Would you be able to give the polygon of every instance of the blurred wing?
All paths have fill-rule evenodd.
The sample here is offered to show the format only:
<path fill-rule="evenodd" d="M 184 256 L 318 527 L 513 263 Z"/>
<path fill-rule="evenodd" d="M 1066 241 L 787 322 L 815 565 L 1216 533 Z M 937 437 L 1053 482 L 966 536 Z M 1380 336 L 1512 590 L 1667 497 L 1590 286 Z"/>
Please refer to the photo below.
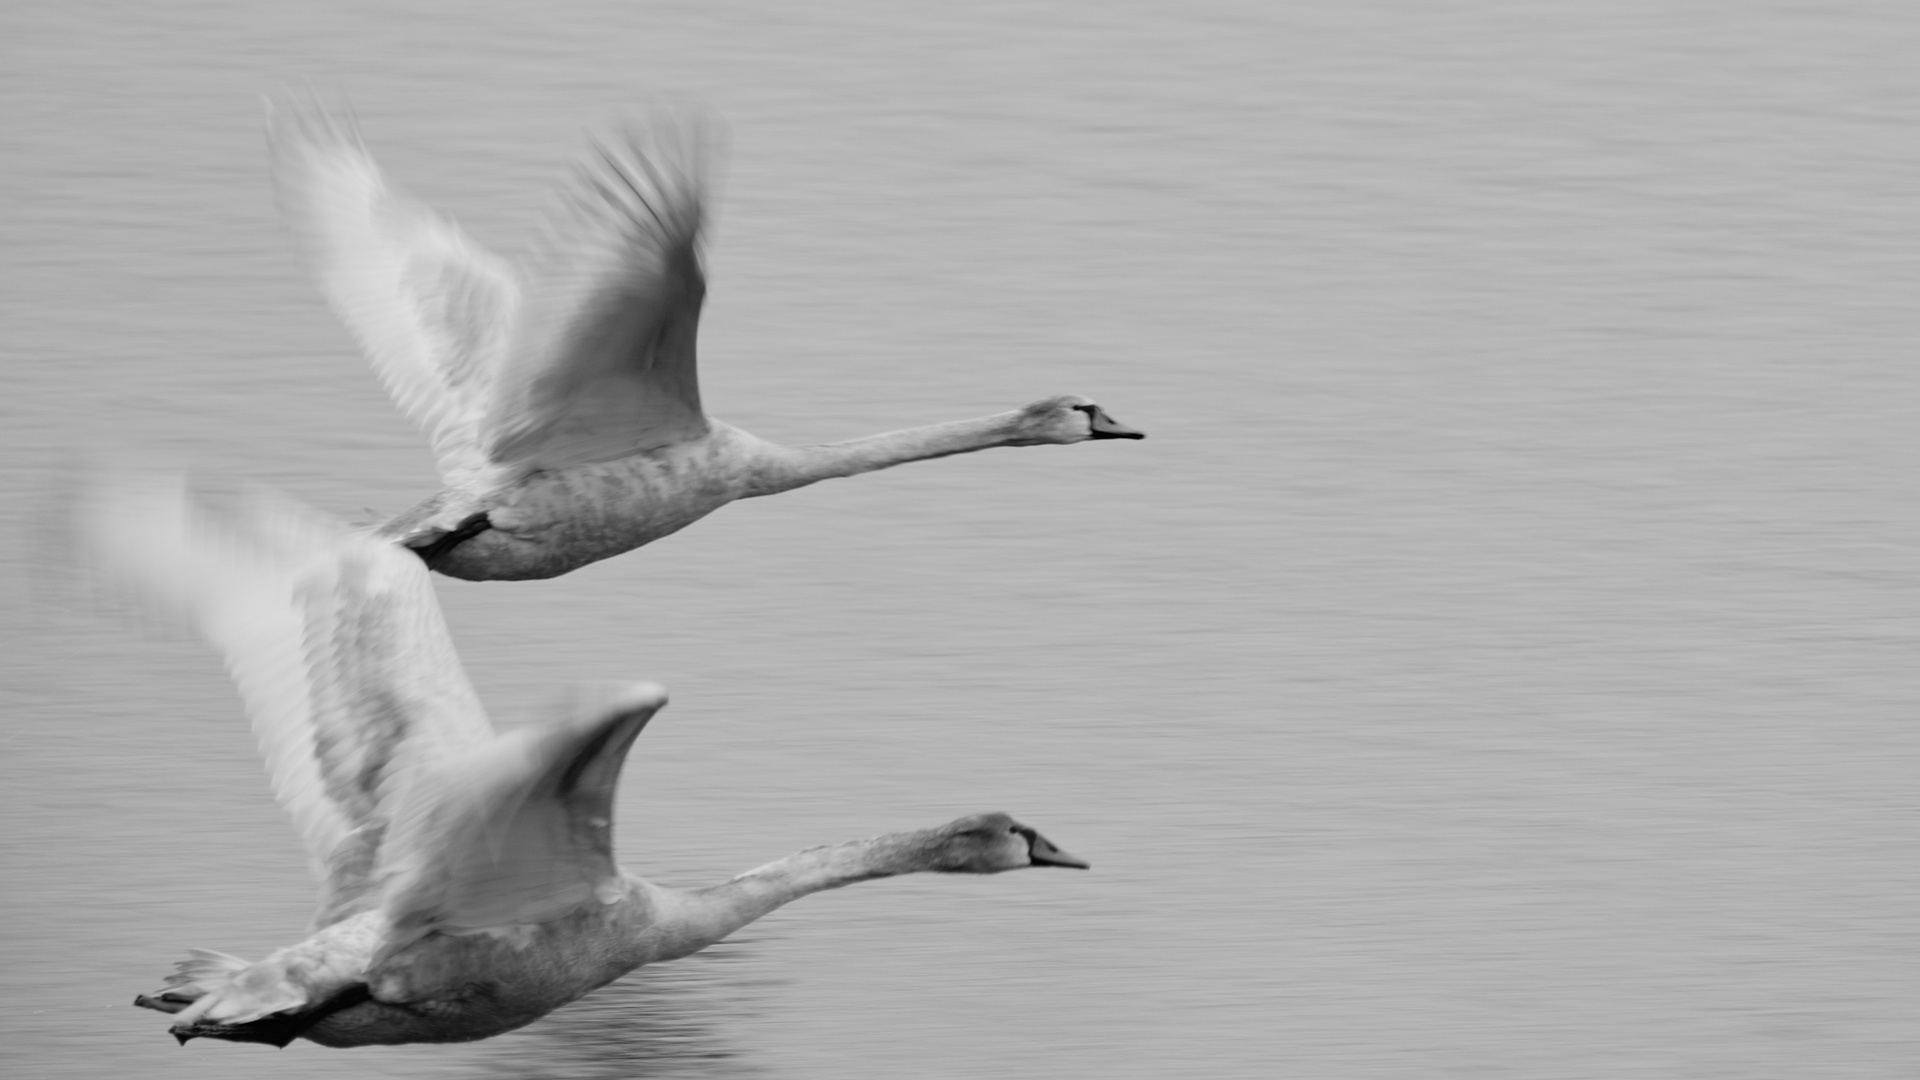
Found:
<path fill-rule="evenodd" d="M 600 147 L 600 160 L 583 169 L 550 233 L 515 332 L 512 369 L 503 372 L 487 415 L 488 455 L 495 464 L 545 468 L 611 460 L 700 437 L 709 429 L 700 404 L 696 366 L 696 336 L 705 287 L 700 251 L 712 135 L 703 118 L 663 118 L 629 129 L 617 147 Z"/>
<path fill-rule="evenodd" d="M 414 790 L 390 832 L 384 905 L 395 931 L 393 941 L 399 944 L 431 931 L 456 933 L 553 920 L 590 901 L 615 899 L 622 879 L 612 851 L 611 818 L 619 771 L 634 739 L 667 698 L 660 686 L 642 684 L 602 698 L 602 704 L 560 724 L 514 730 L 455 761 L 445 763 Z"/>
<path fill-rule="evenodd" d="M 486 465 L 480 430 L 491 381 L 503 362 L 521 293 L 511 266 L 467 237 L 454 223 L 387 185 L 349 120 L 330 116 L 315 106 L 291 105 L 278 110 L 269 103 L 267 126 L 276 191 L 283 218 L 300 239 L 330 303 L 359 342 L 399 408 L 428 435 L 445 478 Z"/>
<path fill-rule="evenodd" d="M 188 497 L 182 478 L 122 474 L 93 483 L 78 499 L 80 534 L 110 574 L 171 614 L 189 619 L 219 651 L 239 690 L 268 768 L 275 796 L 293 819 L 323 886 L 321 924 L 355 910 L 371 887 L 383 836 L 411 769 L 465 753 L 493 738 L 493 731 L 460 665 L 420 559 L 403 549 L 357 533 L 287 499 L 257 492 L 239 501 L 232 514 L 217 514 Z"/>

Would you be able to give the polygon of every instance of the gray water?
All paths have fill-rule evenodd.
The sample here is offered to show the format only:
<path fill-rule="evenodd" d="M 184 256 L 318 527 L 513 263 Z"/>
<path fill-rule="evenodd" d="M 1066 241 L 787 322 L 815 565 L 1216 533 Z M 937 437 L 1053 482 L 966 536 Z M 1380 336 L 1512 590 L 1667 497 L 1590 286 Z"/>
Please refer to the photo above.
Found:
<path fill-rule="evenodd" d="M 3 16 L 5 577 L 0 1054 L 18 1077 L 1522 1077 L 1900 1077 L 1920 1059 L 1920 720 L 1913 672 L 1920 260 L 1920 14 L 1905 4 L 455 4 L 18 4 Z M 94 609 L 48 570 L 45 475 L 71 449 L 132 453 L 271 484 L 356 521 L 396 512 L 434 486 L 424 444 L 392 410 L 292 255 L 269 203 L 257 99 L 306 82 L 350 93 L 389 175 L 511 252 L 593 131 L 660 94 L 698 96 L 730 121 L 732 151 L 711 248 L 702 374 L 711 411 L 770 438 L 811 442 L 1004 409 L 1052 392 L 1089 393 L 1149 441 L 981 453 L 742 504 L 656 545 L 552 582 L 439 586 L 455 635 L 496 716 L 529 717 L 578 680 L 656 678 L 675 693 L 627 766 L 616 836 L 625 863 L 664 883 L 705 883 L 801 847 L 1005 807 L 1094 863 L 1093 872 L 886 881 L 807 899 L 702 956 L 644 972 L 519 1032 L 472 1046 L 337 1050 L 171 1043 L 163 1018 L 128 1007 L 192 945 L 256 956 L 301 934 L 314 894 L 219 665 L 199 643 Z"/>

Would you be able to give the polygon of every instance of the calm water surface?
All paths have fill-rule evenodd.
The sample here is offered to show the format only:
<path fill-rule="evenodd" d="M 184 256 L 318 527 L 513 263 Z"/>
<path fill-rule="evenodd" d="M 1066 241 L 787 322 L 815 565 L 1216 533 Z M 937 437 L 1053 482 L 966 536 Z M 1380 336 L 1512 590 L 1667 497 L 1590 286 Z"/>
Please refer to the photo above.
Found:
<path fill-rule="evenodd" d="M 1905 5 L 1466 4 L 744 4 L 38 5 L 9 13 L 5 75 L 4 655 L 0 1056 L 18 1077 L 1170 1077 L 1896 1077 L 1920 1061 L 1920 727 L 1914 661 L 1920 234 L 1920 15 Z M 642 973 L 522 1031 L 478 1045 L 346 1051 L 171 1043 L 161 1018 L 128 1006 L 194 944 L 255 957 L 301 933 L 313 892 L 218 663 L 196 642 L 97 611 L 49 574 L 45 472 L 67 448 L 120 449 L 270 483 L 357 521 L 394 513 L 432 487 L 431 465 L 297 265 L 271 211 L 257 98 L 304 81 L 349 91 L 390 174 L 510 252 L 593 129 L 658 94 L 696 94 L 729 119 L 733 149 L 712 246 L 702 373 L 711 410 L 768 437 L 810 442 L 1003 409 L 1052 392 L 1093 394 L 1148 442 L 974 455 L 741 505 L 644 551 L 547 583 L 441 586 L 453 630 L 496 717 L 527 718 L 582 679 L 657 678 L 676 695 L 628 765 L 617 831 L 627 865 L 668 883 L 710 882 L 796 848 L 1005 807 L 1096 864 L 1093 873 L 895 880 L 807 899 L 702 956 Z"/>

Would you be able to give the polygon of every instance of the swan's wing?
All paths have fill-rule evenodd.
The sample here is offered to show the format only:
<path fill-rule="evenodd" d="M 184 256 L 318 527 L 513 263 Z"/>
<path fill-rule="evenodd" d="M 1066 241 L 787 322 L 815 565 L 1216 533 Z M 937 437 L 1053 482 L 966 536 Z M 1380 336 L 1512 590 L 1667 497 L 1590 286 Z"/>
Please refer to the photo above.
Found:
<path fill-rule="evenodd" d="M 331 306 L 349 327 L 399 408 L 428 434 L 443 475 L 450 479 L 486 464 L 480 429 L 492 381 L 504 360 L 521 292 L 511 266 L 470 239 L 455 223 L 387 185 L 349 118 L 328 115 L 316 105 L 291 104 L 277 109 L 269 102 L 267 124 L 276 192 L 284 220 L 299 238 Z"/>
<path fill-rule="evenodd" d="M 609 460 L 701 437 L 708 429 L 698 394 L 695 339 L 705 288 L 700 249 L 713 138 L 710 123 L 700 117 L 661 117 L 629 129 L 581 174 L 565 195 L 567 204 L 548 230 L 514 337 L 512 368 L 503 371 L 485 422 L 490 460 L 497 464 L 546 468 Z"/>
<path fill-rule="evenodd" d="M 183 478 L 123 474 L 94 481 L 77 499 L 79 533 L 107 572 L 171 615 L 188 618 L 219 651 L 239 690 L 268 768 L 276 798 L 291 816 L 323 885 L 321 924 L 364 906 L 385 832 L 410 772 L 492 741 L 493 731 L 459 663 L 420 559 L 399 547 L 372 539 L 286 499 L 258 491 L 238 500 L 231 514 L 219 514 L 188 496 Z"/>
<path fill-rule="evenodd" d="M 513 730 L 455 761 L 446 762 L 416 788 L 392 826 L 384 859 L 384 907 L 394 926 L 393 945 L 432 931 L 456 933 L 550 921 L 596 899 L 605 902 L 619 897 L 622 879 L 612 852 L 611 819 L 618 774 L 633 740 L 667 698 L 660 686 L 642 684 L 599 697 L 598 704 L 561 723 Z"/>

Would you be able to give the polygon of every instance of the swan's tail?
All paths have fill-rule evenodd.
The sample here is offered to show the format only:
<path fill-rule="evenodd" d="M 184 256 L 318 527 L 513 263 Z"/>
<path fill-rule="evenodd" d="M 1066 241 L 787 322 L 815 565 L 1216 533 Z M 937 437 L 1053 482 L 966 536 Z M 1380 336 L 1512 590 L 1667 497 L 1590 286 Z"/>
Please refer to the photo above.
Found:
<path fill-rule="evenodd" d="M 332 996 L 317 1008 L 309 1003 L 307 991 L 293 980 L 281 953 L 258 964 L 212 950 L 190 949 L 190 958 L 177 962 L 162 991 L 136 997 L 135 1005 L 177 1015 L 171 1031 L 182 1044 L 197 1036 L 285 1046 L 320 1019 L 367 998 L 365 985 L 356 985 Z"/>
<path fill-rule="evenodd" d="M 182 1046 L 193 1038 L 204 1037 L 236 1042 L 260 1043 L 284 1048 L 332 1014 L 371 1000 L 371 993 L 365 984 L 355 984 L 316 1006 L 273 1013 L 250 1020 L 232 1023 L 196 1017 L 189 1011 L 169 1029 Z"/>
<path fill-rule="evenodd" d="M 299 1009 L 308 1004 L 309 992 L 289 967 L 300 959 L 285 949 L 256 964 L 210 950 L 193 949 L 190 959 L 176 963 L 176 972 L 165 980 L 168 986 L 157 994 L 139 997 L 134 1004 L 179 1015 L 175 1028 L 205 1021 L 217 1024 L 244 1024 L 272 1014 Z"/>
<path fill-rule="evenodd" d="M 202 998 L 226 988 L 238 974 L 250 966 L 247 961 L 218 951 L 194 948 L 189 950 L 190 958 L 176 963 L 174 973 L 166 977 L 164 988 L 150 995 L 143 994 L 136 997 L 134 1005 L 168 1013 L 178 1013 Z"/>

